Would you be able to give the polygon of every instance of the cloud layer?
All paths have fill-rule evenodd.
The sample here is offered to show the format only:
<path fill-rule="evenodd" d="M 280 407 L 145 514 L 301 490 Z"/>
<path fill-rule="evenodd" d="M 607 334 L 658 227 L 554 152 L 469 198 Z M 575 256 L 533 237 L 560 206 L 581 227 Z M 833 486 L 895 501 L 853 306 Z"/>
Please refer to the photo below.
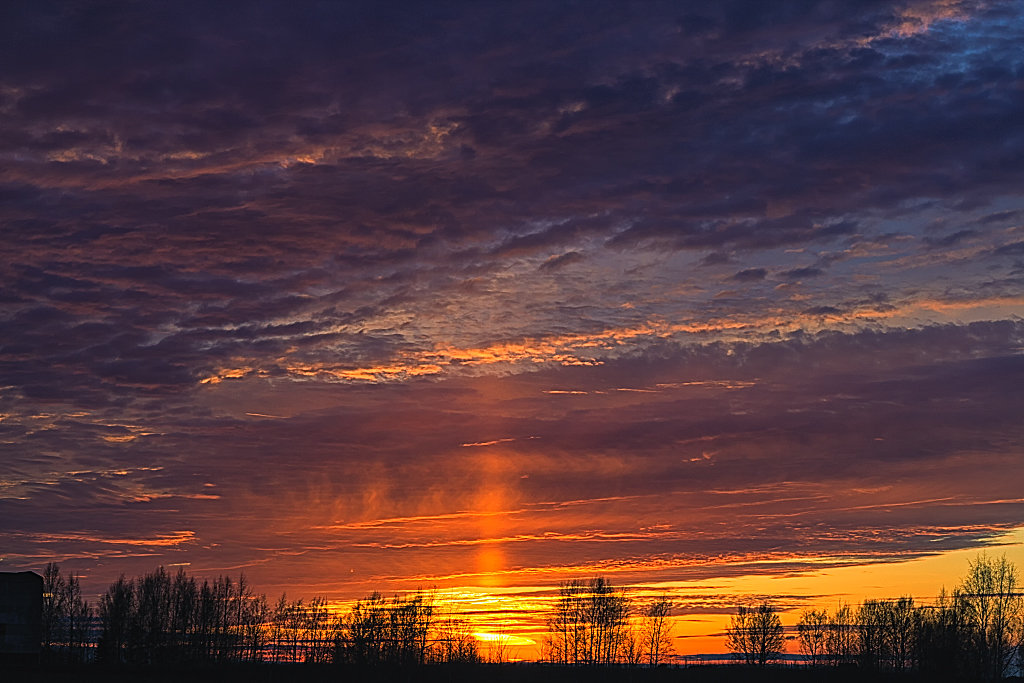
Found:
<path fill-rule="evenodd" d="M 550 585 L 570 574 L 609 572 L 636 583 L 897 559 L 979 545 L 1024 522 L 1020 380 L 1024 375 L 1024 128 L 1024 7 L 1018 2 L 862 2 L 856 6 L 809 1 L 793 3 L 388 3 L 7 3 L 0 50 L 0 538 L 3 568 L 35 568 L 53 558 L 86 573 L 97 589 L 117 574 L 180 562 L 204 572 L 244 569 L 260 585 L 353 595 L 368 589 L 422 585 Z"/>

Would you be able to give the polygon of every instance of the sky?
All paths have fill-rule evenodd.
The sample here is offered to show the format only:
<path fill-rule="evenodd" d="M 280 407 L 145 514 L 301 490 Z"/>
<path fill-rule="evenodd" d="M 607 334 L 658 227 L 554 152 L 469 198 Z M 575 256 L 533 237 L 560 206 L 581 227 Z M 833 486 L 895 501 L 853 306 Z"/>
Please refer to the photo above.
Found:
<path fill-rule="evenodd" d="M 342 600 L 421 587 L 452 591 L 510 632 L 537 632 L 535 610 L 567 578 L 603 575 L 641 596 L 674 595 L 682 651 L 714 651 L 721 621 L 739 602 L 771 593 L 785 609 L 868 594 L 934 596 L 982 548 L 1024 560 L 1024 1 L 937 0 L 651 2 L 24 2 L 12 0 L 0 12 L 0 571 L 39 570 L 49 560 L 79 574 L 94 596 L 118 576 L 180 565 L 199 576 L 243 572 L 261 592 Z"/>

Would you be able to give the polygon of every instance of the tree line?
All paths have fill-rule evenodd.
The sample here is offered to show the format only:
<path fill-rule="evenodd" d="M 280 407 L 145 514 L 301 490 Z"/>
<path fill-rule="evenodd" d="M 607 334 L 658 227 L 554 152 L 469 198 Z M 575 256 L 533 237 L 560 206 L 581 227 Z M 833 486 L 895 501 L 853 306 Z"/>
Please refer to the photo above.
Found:
<path fill-rule="evenodd" d="M 263 594 L 256 594 L 244 576 L 223 576 L 201 582 L 181 568 L 173 575 L 162 567 L 135 579 L 120 576 L 102 595 L 95 609 L 82 599 L 78 576 L 62 574 L 58 565 L 52 562 L 44 569 L 43 658 L 51 662 L 81 662 L 92 658 L 101 663 L 146 665 L 224 662 L 297 662 L 411 666 L 433 663 L 477 663 L 484 660 L 468 622 L 438 603 L 431 594 L 421 592 L 388 598 L 377 591 L 342 611 L 331 611 L 325 598 L 289 600 L 284 594 L 272 605 Z M 638 610 L 624 591 L 602 577 L 589 580 L 575 579 L 560 586 L 558 600 L 547 620 L 550 632 L 544 647 L 551 663 L 594 665 L 617 663 L 659 665 L 671 654 L 669 600 L 663 596 Z M 508 653 L 500 641 L 492 651 L 492 660 L 502 660 Z"/>
<path fill-rule="evenodd" d="M 911 597 L 864 601 L 857 607 L 842 603 L 833 610 L 818 608 L 803 610 L 795 627 L 796 636 L 788 636 L 777 612 L 768 599 L 752 606 L 741 606 L 732 618 L 726 633 L 728 647 L 736 658 L 749 665 L 765 666 L 782 659 L 787 638 L 794 638 L 807 664 L 817 667 L 854 667 L 873 672 L 902 672 L 915 671 L 940 677 L 992 680 L 1003 678 L 1017 659 L 1017 666 L 1024 669 L 1024 597 L 1016 567 L 1004 557 L 994 558 L 982 554 L 970 562 L 968 574 L 950 593 L 943 590 L 935 604 L 920 605 Z"/>
<path fill-rule="evenodd" d="M 83 599 L 78 577 L 63 574 L 53 562 L 44 569 L 43 656 L 46 661 L 152 665 L 227 662 L 285 662 L 338 663 L 363 666 L 413 666 L 434 663 L 478 663 L 484 660 L 468 623 L 424 591 L 390 598 L 376 592 L 343 610 L 332 610 L 324 598 L 289 600 L 285 594 L 272 603 L 252 589 L 244 576 L 200 580 L 181 569 L 172 574 L 162 567 L 132 580 L 121 575 L 103 594 L 95 608 Z M 725 634 L 727 646 L 740 663 L 764 667 L 782 660 L 789 641 L 799 652 L 798 661 L 813 667 L 841 667 L 869 672 L 908 672 L 993 680 L 1005 676 L 1015 660 L 1024 669 L 1024 599 L 1016 567 L 1005 559 L 981 555 L 970 563 L 968 574 L 951 592 L 943 592 L 934 604 L 920 604 L 908 597 L 802 610 L 796 623 L 787 630 L 771 600 L 738 607 Z M 564 665 L 657 665 L 672 661 L 672 603 L 667 595 L 643 601 L 599 577 L 563 582 L 546 616 L 547 634 L 543 644 L 546 662 Z M 500 646 L 491 651 L 493 661 L 504 661 L 508 651 Z"/>
<path fill-rule="evenodd" d="M 41 617 L 41 643 L 44 657 L 49 661 L 80 662 L 87 660 L 91 649 L 93 609 L 82 595 L 79 579 L 73 574 L 64 577 L 56 563 L 49 563 L 43 571 L 43 597 Z"/>
<path fill-rule="evenodd" d="M 377 593 L 357 602 L 346 612 L 331 611 L 325 598 L 289 600 L 285 594 L 271 605 L 265 595 L 255 593 L 244 577 L 223 576 L 201 582 L 180 568 L 173 576 L 163 566 L 134 580 L 121 575 L 102 595 L 95 609 L 81 598 L 78 577 L 63 574 L 53 562 L 44 571 L 42 658 L 49 662 L 81 662 L 92 658 L 101 663 L 147 665 L 237 662 L 338 662 L 369 665 L 416 665 L 429 663 L 478 662 L 482 659 L 467 622 L 437 607 L 431 595 L 422 592 L 388 599 Z"/>

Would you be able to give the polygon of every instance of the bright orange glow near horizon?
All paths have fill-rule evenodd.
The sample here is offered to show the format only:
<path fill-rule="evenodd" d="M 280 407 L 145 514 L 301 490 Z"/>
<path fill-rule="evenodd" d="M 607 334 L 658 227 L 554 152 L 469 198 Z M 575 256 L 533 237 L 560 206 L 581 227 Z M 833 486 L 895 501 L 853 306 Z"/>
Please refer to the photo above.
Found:
<path fill-rule="evenodd" d="M 650 572 L 646 581 L 625 583 L 619 581 L 619 572 L 609 571 L 587 574 L 570 567 L 563 572 L 543 572 L 544 584 L 525 586 L 500 571 L 481 567 L 477 583 L 436 588 L 423 588 L 442 612 L 467 620 L 484 653 L 499 646 L 510 660 L 543 660 L 547 616 L 557 598 L 558 584 L 573 579 L 602 575 L 622 589 L 639 608 L 648 600 L 665 597 L 674 603 L 670 619 L 674 655 L 681 657 L 728 653 L 724 633 L 737 606 L 768 600 L 779 610 L 785 628 L 794 628 L 802 609 L 834 609 L 841 604 L 857 605 L 864 600 L 912 596 L 918 604 L 933 604 L 942 588 L 951 591 L 967 573 L 970 562 L 983 553 L 995 557 L 1003 555 L 1024 571 L 1024 526 L 997 537 L 987 549 L 950 551 L 903 561 L 872 563 L 835 564 L 835 558 L 803 558 L 808 568 L 775 574 L 772 560 L 747 565 L 746 573 L 730 575 L 714 565 L 706 566 L 707 578 L 681 581 L 659 581 L 657 571 Z M 335 609 L 346 609 L 353 600 L 334 601 Z M 789 644 L 788 651 L 796 653 L 795 644 Z M 635 570 L 629 570 L 626 576 L 637 576 Z"/>

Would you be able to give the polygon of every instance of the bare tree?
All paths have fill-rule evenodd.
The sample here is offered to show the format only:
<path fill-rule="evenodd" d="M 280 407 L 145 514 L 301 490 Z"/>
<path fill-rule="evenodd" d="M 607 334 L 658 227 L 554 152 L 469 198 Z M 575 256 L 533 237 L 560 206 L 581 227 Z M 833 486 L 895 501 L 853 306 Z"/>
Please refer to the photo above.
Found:
<path fill-rule="evenodd" d="M 336 650 L 336 660 L 342 660 L 361 665 L 382 663 L 385 657 L 388 622 L 385 599 L 381 593 L 375 592 L 366 599 L 357 601 L 343 618 L 342 628 Z"/>
<path fill-rule="evenodd" d="M 937 602 L 928 609 L 921 609 L 916 640 L 916 657 L 921 673 L 939 677 L 966 677 L 964 652 L 965 648 L 964 637 L 966 633 L 966 622 L 964 618 L 961 601 L 955 594 L 949 594 L 944 587 L 940 592 Z"/>
<path fill-rule="evenodd" d="M 102 625 L 102 632 L 100 638 L 99 656 L 105 661 L 111 663 L 122 663 L 128 660 L 128 650 L 132 634 L 132 624 L 135 608 L 134 603 L 135 599 L 133 582 L 121 575 L 117 581 L 109 587 L 101 598 L 99 609 Z"/>
<path fill-rule="evenodd" d="M 269 613 L 267 636 L 272 654 L 271 659 L 276 662 L 285 661 L 287 653 L 285 637 L 287 616 L 289 605 L 286 594 L 282 593 Z"/>
<path fill-rule="evenodd" d="M 213 582 L 203 581 L 202 585 L 181 570 L 172 578 L 162 566 L 136 580 L 129 580 L 122 576 L 105 592 L 100 604 L 101 635 L 98 655 L 107 662 L 127 662 L 135 664 L 155 664 L 212 661 L 250 661 L 262 658 L 268 613 L 265 597 L 255 595 L 243 575 L 236 581 L 227 576 L 218 577 Z M 81 600 L 77 579 L 71 576 L 67 581 L 67 601 L 77 618 L 69 623 L 69 633 L 74 633 L 80 623 L 83 627 L 89 612 L 88 605 Z"/>
<path fill-rule="evenodd" d="M 430 656 L 430 660 L 437 663 L 460 663 L 467 664 L 478 663 L 482 661 L 475 637 L 473 635 L 469 622 L 459 617 L 450 609 L 436 620 L 435 631 Z"/>
<path fill-rule="evenodd" d="M 637 666 L 644 662 L 644 656 L 642 626 L 631 621 L 623 630 L 620 640 L 618 659 L 621 663 L 631 666 Z"/>
<path fill-rule="evenodd" d="M 913 597 L 905 596 L 889 602 L 885 615 L 885 627 L 884 631 L 889 659 L 887 663 L 893 670 L 902 671 L 917 668 L 917 640 L 920 629 L 921 614 L 919 609 L 915 606 Z"/>
<path fill-rule="evenodd" d="M 870 670 L 878 670 L 882 667 L 887 654 L 886 645 L 886 640 L 884 636 L 886 602 L 877 600 L 865 600 L 858 610 L 856 619 L 857 623 L 857 646 L 861 667 Z"/>
<path fill-rule="evenodd" d="M 326 598 L 318 597 L 311 600 L 300 613 L 301 624 L 300 628 L 305 647 L 304 661 L 319 663 L 330 662 L 333 644 L 338 627 L 337 621 L 331 614 L 328 608 Z"/>
<path fill-rule="evenodd" d="M 850 605 L 840 603 L 831 618 L 826 636 L 825 651 L 825 660 L 833 666 L 839 666 L 853 664 L 855 660 L 857 649 L 857 632 L 854 613 Z"/>
<path fill-rule="evenodd" d="M 732 617 L 730 625 L 727 630 L 727 645 L 733 653 L 750 665 L 765 666 L 780 659 L 784 647 L 784 633 L 780 618 L 769 603 L 766 601 L 754 607 L 740 606 L 736 615 Z"/>
<path fill-rule="evenodd" d="M 558 599 L 548 619 L 548 636 L 546 642 L 546 651 L 550 661 L 568 664 L 610 664 L 620 660 L 628 631 L 629 599 L 601 576 L 587 581 L 575 579 L 561 585 Z"/>
<path fill-rule="evenodd" d="M 618 661 L 619 653 L 628 625 L 629 604 L 625 596 L 601 576 L 590 582 L 586 614 L 589 634 L 588 643 L 588 664 L 610 664 Z"/>
<path fill-rule="evenodd" d="M 915 605 L 912 597 L 904 597 L 893 600 L 865 600 L 858 611 L 858 647 L 862 666 L 867 669 L 902 671 L 917 668 L 919 648 L 917 643 L 921 629 L 921 612 Z"/>
<path fill-rule="evenodd" d="M 811 666 L 819 666 L 824 663 L 829 626 L 829 616 L 826 610 L 806 609 L 801 613 L 797 626 L 800 650 L 808 659 Z"/>
<path fill-rule="evenodd" d="M 187 575 L 183 567 L 179 567 L 170 587 L 172 598 L 172 612 L 170 616 L 170 629 L 173 634 L 174 644 L 173 661 L 180 662 L 198 659 L 200 647 L 197 614 L 199 603 L 199 588 L 195 578 Z"/>
<path fill-rule="evenodd" d="M 76 664 L 85 661 L 88 656 L 88 646 L 90 635 L 90 624 L 93 611 L 88 602 L 83 598 L 79 578 L 73 574 L 69 574 L 65 582 L 65 632 L 67 639 L 67 660 Z"/>
<path fill-rule="evenodd" d="M 432 599 L 422 593 L 387 600 L 379 592 L 357 602 L 342 619 L 336 641 L 335 660 L 370 665 L 384 664 L 395 665 L 418 665 L 427 662 L 430 636 L 435 626 L 435 609 Z"/>
<path fill-rule="evenodd" d="M 66 609 L 65 600 L 65 581 L 58 564 L 51 562 L 45 566 L 43 573 L 43 597 L 41 618 L 42 622 L 42 649 L 44 658 L 53 659 L 58 646 L 64 639 L 63 632 L 63 617 Z"/>
<path fill-rule="evenodd" d="M 410 596 L 393 598 L 388 610 L 389 624 L 388 629 L 390 649 L 389 658 L 391 662 L 404 666 L 421 665 L 427 661 L 429 635 L 433 627 L 434 605 L 430 597 L 420 592 Z"/>
<path fill-rule="evenodd" d="M 488 643 L 487 661 L 491 663 L 498 664 L 508 663 L 512 656 L 512 638 L 506 633 L 504 625 L 500 625 L 495 634 L 495 638 Z"/>
<path fill-rule="evenodd" d="M 167 652 L 171 639 L 172 603 L 173 598 L 171 578 L 162 566 L 152 572 L 141 577 L 136 584 L 135 627 L 138 634 L 136 658 L 140 663 L 149 664 L 167 661 Z"/>
<path fill-rule="evenodd" d="M 51 562 L 46 565 L 43 572 L 43 596 L 41 616 L 42 627 L 41 642 L 43 659 L 50 661 L 82 662 L 87 656 L 86 646 L 89 636 L 89 623 L 92 613 L 92 609 L 82 596 L 79 580 L 74 574 L 63 575 L 58 564 Z"/>
<path fill-rule="evenodd" d="M 973 666 L 978 674 L 989 679 L 999 679 L 1003 676 L 1015 653 L 1024 638 L 1024 600 L 1016 567 L 1003 556 L 992 558 L 983 553 L 970 563 L 968 574 L 959 586 L 958 595 L 970 633 L 970 652 L 974 659 Z"/>
<path fill-rule="evenodd" d="M 649 605 L 643 610 L 641 632 L 641 644 L 645 661 L 651 667 L 656 667 L 672 654 L 671 636 L 671 624 L 668 620 L 671 610 L 671 603 L 665 595 Z"/>
<path fill-rule="evenodd" d="M 545 644 L 548 659 L 555 663 L 568 664 L 581 662 L 583 658 L 584 608 L 586 585 L 582 579 L 573 579 L 560 585 L 559 596 L 552 612 L 548 618 L 548 634 Z"/>
<path fill-rule="evenodd" d="M 282 626 L 283 637 L 285 645 L 284 649 L 286 661 L 293 662 L 300 662 L 304 660 L 306 655 L 305 648 L 306 641 L 304 632 L 305 620 L 305 604 L 302 598 L 295 601 L 286 603 L 282 612 L 278 613 L 276 616 Z"/>

